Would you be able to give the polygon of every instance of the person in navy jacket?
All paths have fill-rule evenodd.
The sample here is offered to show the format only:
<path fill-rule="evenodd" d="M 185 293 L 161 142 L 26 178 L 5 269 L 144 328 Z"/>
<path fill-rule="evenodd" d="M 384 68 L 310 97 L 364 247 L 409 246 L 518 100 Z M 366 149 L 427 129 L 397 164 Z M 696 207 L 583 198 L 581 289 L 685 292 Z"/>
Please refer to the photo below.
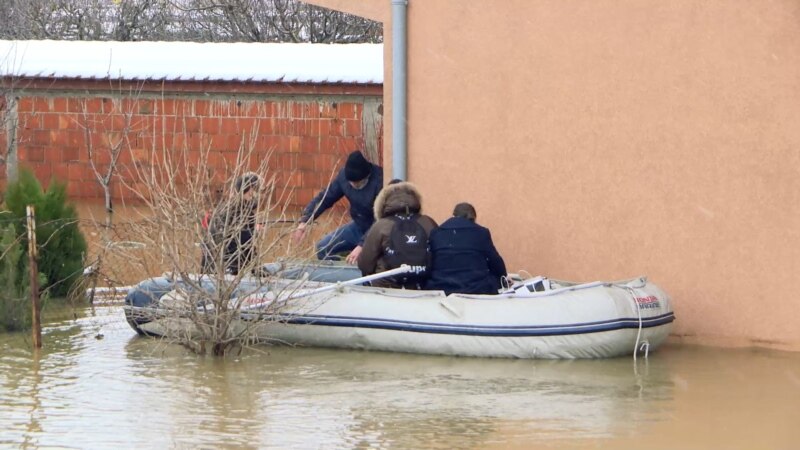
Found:
<path fill-rule="evenodd" d="M 305 237 L 306 226 L 344 197 L 349 201 L 351 221 L 323 237 L 316 245 L 317 259 L 336 259 L 339 252 L 351 251 L 345 260 L 352 265 L 356 262 L 361 251 L 364 236 L 374 222 L 373 205 L 378 194 L 383 187 L 383 168 L 369 162 L 360 151 L 354 151 L 348 155 L 345 166 L 324 190 L 319 192 L 313 200 L 305 207 L 298 227 L 293 234 L 293 239 L 297 244 Z"/>
<path fill-rule="evenodd" d="M 452 217 L 444 222 L 430 234 L 429 241 L 432 258 L 431 273 L 425 289 L 442 290 L 448 295 L 452 293 L 481 294 L 497 294 L 501 284 L 501 277 L 507 276 L 505 264 L 495 247 L 488 229 L 475 223 L 476 215 L 475 207 L 468 203 L 460 203 L 455 207 Z"/>

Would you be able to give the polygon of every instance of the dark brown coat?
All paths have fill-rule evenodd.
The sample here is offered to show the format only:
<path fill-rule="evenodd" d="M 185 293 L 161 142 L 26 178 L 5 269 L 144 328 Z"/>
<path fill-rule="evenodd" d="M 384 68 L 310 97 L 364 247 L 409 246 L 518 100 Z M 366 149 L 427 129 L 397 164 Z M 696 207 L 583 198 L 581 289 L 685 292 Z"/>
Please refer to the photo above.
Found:
<path fill-rule="evenodd" d="M 371 227 L 365 237 L 361 253 L 358 260 L 358 266 L 364 276 L 387 270 L 387 264 L 383 257 L 385 249 L 390 246 L 390 235 L 394 222 L 390 217 L 394 215 L 400 215 L 419 214 L 417 220 L 429 236 L 437 226 L 436 222 L 428 216 L 421 214 L 421 196 L 415 186 L 407 182 L 402 182 L 385 187 L 376 198 L 374 205 L 374 214 L 377 220 Z M 388 287 L 400 287 L 386 280 L 377 280 L 371 283 L 375 286 Z"/>

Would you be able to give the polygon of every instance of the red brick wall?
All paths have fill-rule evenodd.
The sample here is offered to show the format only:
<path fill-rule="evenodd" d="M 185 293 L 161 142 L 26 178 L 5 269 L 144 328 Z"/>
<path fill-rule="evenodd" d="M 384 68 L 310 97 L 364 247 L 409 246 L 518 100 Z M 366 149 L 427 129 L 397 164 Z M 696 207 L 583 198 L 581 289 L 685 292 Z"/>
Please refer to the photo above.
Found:
<path fill-rule="evenodd" d="M 379 162 L 382 151 L 381 130 L 366 132 L 365 114 L 375 114 L 374 108 L 365 112 L 365 101 L 381 102 L 381 94 L 373 88 L 365 93 L 350 89 L 355 94 L 303 93 L 302 87 L 288 86 L 285 96 L 273 89 L 269 94 L 259 95 L 256 87 L 247 96 L 225 95 L 224 89 L 210 92 L 182 94 L 179 83 L 173 83 L 174 92 L 140 93 L 136 96 L 110 93 L 60 93 L 55 89 L 21 91 L 18 95 L 18 147 L 19 167 L 29 167 L 45 185 L 52 177 L 67 182 L 68 193 L 72 199 L 102 198 L 103 192 L 89 161 L 89 143 L 94 150 L 94 162 L 100 172 L 104 174 L 110 163 L 109 146 L 125 138 L 119 162 L 118 176 L 130 176 L 129 165 L 147 161 L 154 150 L 158 153 L 170 149 L 185 149 L 191 162 L 198 162 L 202 148 L 209 148 L 208 162 L 215 181 L 221 185 L 228 178 L 241 142 L 252 143 L 260 158 L 270 153 L 269 168 L 278 176 L 278 186 L 287 186 L 290 206 L 304 206 L 317 191 L 326 185 L 335 166 L 342 164 L 346 154 L 355 149 L 372 149 L 370 157 Z M 132 198 L 122 182 L 112 182 L 113 198 Z M 0 161 L 0 181 L 5 182 L 6 170 Z M 5 157 L 5 137 L 1 135 L 0 151 Z M 382 127 L 378 116 L 374 126 Z"/>

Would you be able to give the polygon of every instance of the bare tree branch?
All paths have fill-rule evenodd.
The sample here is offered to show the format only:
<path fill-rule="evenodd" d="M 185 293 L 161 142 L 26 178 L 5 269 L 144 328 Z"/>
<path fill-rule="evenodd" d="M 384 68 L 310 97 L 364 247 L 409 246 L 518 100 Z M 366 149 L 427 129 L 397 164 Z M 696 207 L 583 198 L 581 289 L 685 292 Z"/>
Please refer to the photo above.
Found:
<path fill-rule="evenodd" d="M 154 40 L 173 40 L 224 42 L 298 42 L 333 43 L 382 42 L 382 25 L 377 22 L 293 0 L 31 0 L 4 0 L 0 5 L 0 39 L 116 40 L 123 41 Z"/>

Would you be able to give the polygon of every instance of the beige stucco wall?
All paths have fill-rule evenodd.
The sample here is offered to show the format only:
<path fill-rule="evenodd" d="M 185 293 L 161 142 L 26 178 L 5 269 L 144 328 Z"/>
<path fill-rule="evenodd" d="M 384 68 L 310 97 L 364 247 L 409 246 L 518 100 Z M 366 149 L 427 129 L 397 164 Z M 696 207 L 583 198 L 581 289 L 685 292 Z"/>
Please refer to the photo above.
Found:
<path fill-rule="evenodd" d="M 793 285 L 800 271 L 800 6 L 796 0 L 751 2 L 722 0 L 624 1 L 612 0 L 409 0 L 409 179 L 417 183 L 426 196 L 425 210 L 441 221 L 457 201 L 470 201 L 477 206 L 480 222 L 489 227 L 510 268 L 575 280 L 613 279 L 646 274 L 673 296 L 677 317 L 675 334 L 705 343 L 770 345 L 800 350 L 800 303 Z M 386 26 L 387 70 L 390 64 L 390 26 Z M 391 161 L 391 133 L 387 130 L 385 159 Z M 384 94 L 391 94 L 388 71 Z M 382 0 L 388 13 L 391 0 Z M 346 0 L 335 0 L 344 9 Z"/>

